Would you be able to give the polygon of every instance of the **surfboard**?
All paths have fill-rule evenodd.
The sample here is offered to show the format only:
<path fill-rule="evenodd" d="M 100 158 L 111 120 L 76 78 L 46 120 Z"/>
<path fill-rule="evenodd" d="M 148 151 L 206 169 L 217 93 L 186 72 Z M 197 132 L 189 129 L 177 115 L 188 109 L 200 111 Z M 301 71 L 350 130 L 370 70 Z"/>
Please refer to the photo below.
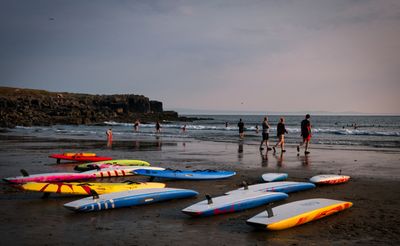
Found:
<path fill-rule="evenodd" d="M 322 218 L 351 207 L 353 205 L 351 202 L 328 199 L 319 198 L 315 199 L 307 199 L 286 204 L 269 209 L 247 220 L 247 224 L 260 228 L 263 228 L 269 230 L 281 230 L 289 228 Z"/>
<path fill-rule="evenodd" d="M 208 216 L 235 212 L 248 209 L 266 204 L 272 202 L 285 199 L 289 196 L 285 193 L 277 192 L 246 192 L 248 193 L 239 194 L 225 195 L 213 198 L 206 196 L 207 200 L 202 201 L 192 205 L 182 210 L 183 213 L 193 216 Z"/>
<path fill-rule="evenodd" d="M 91 155 L 87 155 L 88 153 L 63 153 L 61 154 L 53 154 L 48 157 L 57 159 L 57 163 L 60 163 L 60 160 L 67 160 L 77 162 L 94 162 L 112 160 L 112 158 L 111 157 L 99 156 L 96 155 L 94 153 L 89 153 Z M 93 154 L 94 154 L 94 156 L 92 155 Z"/>
<path fill-rule="evenodd" d="M 266 173 L 262 175 L 262 179 L 267 182 L 271 182 L 282 181 L 287 179 L 288 175 L 287 173 Z"/>
<path fill-rule="evenodd" d="M 153 177 L 162 178 L 175 179 L 198 180 L 224 179 L 232 176 L 236 174 L 235 172 L 231 171 L 208 170 L 196 170 L 192 171 L 188 170 L 174 170 L 170 169 L 160 170 L 153 170 L 139 169 L 134 171 L 136 174 Z"/>
<path fill-rule="evenodd" d="M 318 184 L 338 184 L 348 182 L 351 176 L 341 175 L 327 174 L 329 175 L 322 175 L 312 176 L 314 177 L 310 178 L 310 182 Z"/>
<path fill-rule="evenodd" d="M 136 174 L 135 171 L 139 169 L 144 170 L 155 170 L 160 171 L 165 169 L 160 167 L 142 166 L 113 166 L 113 167 L 96 170 L 93 170 L 82 172 L 84 174 L 94 174 L 97 178 L 116 177 L 131 176 Z"/>
<path fill-rule="evenodd" d="M 80 153 L 74 152 L 66 152 L 64 153 L 63 154 L 63 155 L 68 156 L 74 156 L 79 155 L 89 157 L 97 156 L 96 155 L 95 153 L 87 152 L 78 152 Z"/>
<path fill-rule="evenodd" d="M 153 189 L 144 189 L 110 193 L 102 195 L 98 195 L 94 194 L 93 197 L 89 197 L 74 201 L 64 204 L 65 208 L 78 212 L 84 212 L 97 211 L 117 208 L 134 206 L 154 203 L 166 200 L 184 198 L 192 197 L 198 195 L 198 192 L 191 190 L 186 189 L 164 188 L 155 188 Z"/>
<path fill-rule="evenodd" d="M 87 171 L 96 169 L 101 168 L 107 168 L 115 166 L 150 166 L 150 163 L 147 162 L 142 160 L 129 160 L 123 159 L 125 160 L 114 160 L 106 161 L 94 162 L 76 165 L 74 169 L 78 171 Z"/>
<path fill-rule="evenodd" d="M 46 173 L 29 175 L 25 170 L 20 170 L 23 174 L 23 176 L 10 177 L 2 179 L 4 180 L 11 183 L 17 183 L 38 182 L 51 182 L 72 181 L 83 180 L 92 179 L 96 178 L 96 175 L 92 173 Z"/>
<path fill-rule="evenodd" d="M 165 183 L 146 182 L 140 183 L 134 182 L 128 181 L 130 182 L 116 183 L 93 183 L 75 182 L 67 183 L 63 182 L 53 183 L 46 183 L 30 182 L 23 184 L 18 187 L 19 188 L 26 191 L 31 191 L 48 193 L 70 194 L 75 195 L 91 195 L 91 190 L 95 191 L 99 194 L 104 194 L 114 192 L 118 192 L 122 191 L 138 189 L 159 188 L 165 188 Z"/>
<path fill-rule="evenodd" d="M 314 184 L 306 182 L 298 182 L 286 181 L 282 181 L 282 182 L 260 183 L 261 184 L 249 185 L 248 185 L 246 190 L 245 187 L 244 187 L 234 190 L 225 193 L 225 194 L 229 194 L 242 193 L 247 191 L 247 189 L 251 191 L 258 192 L 256 191 L 271 192 L 281 192 L 288 193 L 300 191 L 314 188 L 316 187 Z"/>

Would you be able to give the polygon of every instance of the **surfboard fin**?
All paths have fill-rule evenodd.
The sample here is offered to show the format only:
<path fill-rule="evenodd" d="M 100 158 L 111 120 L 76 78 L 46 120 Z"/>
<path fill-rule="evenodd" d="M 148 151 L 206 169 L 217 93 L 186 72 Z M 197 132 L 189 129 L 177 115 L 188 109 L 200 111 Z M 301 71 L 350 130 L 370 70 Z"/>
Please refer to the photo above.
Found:
<path fill-rule="evenodd" d="M 248 185 L 246 181 L 243 181 L 242 184 L 244 188 L 244 190 L 248 190 Z"/>
<path fill-rule="evenodd" d="M 267 213 L 267 217 L 270 218 L 274 216 L 273 212 L 271 207 L 267 207 L 266 211 Z"/>
<path fill-rule="evenodd" d="M 99 199 L 99 195 L 98 194 L 95 190 L 91 189 L 90 188 L 90 192 L 93 197 L 93 200 L 98 199 Z"/>
<path fill-rule="evenodd" d="M 20 169 L 20 171 L 24 177 L 25 177 L 29 176 L 28 172 L 24 169 Z"/>
<path fill-rule="evenodd" d="M 127 181 L 123 181 L 123 183 L 126 183 L 130 185 L 131 184 L 140 184 L 140 182 L 138 182 L 130 180 L 125 180 Z M 153 176 L 152 178 L 154 178 Z"/>
<path fill-rule="evenodd" d="M 205 196 L 208 202 L 208 204 L 212 204 L 213 203 L 212 198 L 209 194 L 206 194 Z"/>
<path fill-rule="evenodd" d="M 43 199 L 47 199 L 50 195 L 50 193 L 48 192 L 44 192 L 42 198 Z"/>

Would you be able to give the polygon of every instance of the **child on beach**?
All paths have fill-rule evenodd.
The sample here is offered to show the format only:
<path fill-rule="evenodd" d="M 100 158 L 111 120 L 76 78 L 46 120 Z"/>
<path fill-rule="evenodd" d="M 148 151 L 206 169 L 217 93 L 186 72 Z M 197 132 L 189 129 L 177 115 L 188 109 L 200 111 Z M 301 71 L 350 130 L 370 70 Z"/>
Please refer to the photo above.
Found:
<path fill-rule="evenodd" d="M 244 136 L 244 124 L 241 118 L 240 119 L 238 123 L 239 131 L 239 135 L 242 140 Z"/>
<path fill-rule="evenodd" d="M 271 150 L 268 143 L 269 135 L 269 130 L 270 126 L 268 122 L 268 118 L 266 117 L 264 117 L 264 121 L 262 123 L 262 140 L 260 146 L 260 150 L 263 150 L 262 146 L 264 142 L 265 142 L 267 149 L 267 150 Z"/>
<path fill-rule="evenodd" d="M 281 146 L 281 150 L 282 152 L 286 152 L 286 150 L 284 148 L 284 134 L 287 133 L 288 133 L 285 127 L 284 120 L 283 116 L 282 118 L 281 116 L 280 121 L 277 126 L 277 136 L 279 141 L 273 148 L 274 154 L 276 151 L 276 147 L 280 145 Z"/>
<path fill-rule="evenodd" d="M 305 117 L 305 118 L 301 123 L 301 135 L 303 138 L 303 139 L 302 143 L 297 146 L 297 152 L 301 151 L 300 150 L 300 146 L 303 146 L 305 143 L 305 153 L 306 155 L 310 153 L 308 150 L 309 144 L 311 137 L 311 129 L 310 116 L 308 113 Z"/>

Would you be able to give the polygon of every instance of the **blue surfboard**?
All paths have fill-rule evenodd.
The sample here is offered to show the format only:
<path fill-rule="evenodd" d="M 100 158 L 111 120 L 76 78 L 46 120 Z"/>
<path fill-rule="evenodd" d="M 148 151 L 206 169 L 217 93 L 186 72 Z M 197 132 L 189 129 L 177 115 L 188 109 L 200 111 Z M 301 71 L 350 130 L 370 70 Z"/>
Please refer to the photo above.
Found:
<path fill-rule="evenodd" d="M 229 213 L 237 212 L 243 210 L 252 208 L 276 201 L 285 199 L 289 196 L 285 193 L 277 192 L 258 192 L 248 191 L 246 192 L 233 194 L 231 195 L 225 195 L 213 198 L 206 196 L 207 200 L 202 201 L 192 205 L 182 210 L 183 213 L 196 217 L 201 216 L 208 216 Z"/>
<path fill-rule="evenodd" d="M 152 170 L 138 169 L 133 171 L 135 174 L 153 177 L 162 178 L 176 179 L 197 180 L 223 179 L 230 177 L 236 174 L 236 172 L 232 171 L 210 170 L 193 170 L 195 171 L 187 170 L 174 170 L 170 169 L 160 170 Z"/>
<path fill-rule="evenodd" d="M 198 195 L 198 192 L 191 190 L 186 189 L 164 188 L 154 188 L 152 189 L 142 189 L 125 191 L 121 192 L 117 192 L 100 195 L 94 194 L 93 197 L 88 197 L 74 201 L 64 204 L 65 208 L 78 212 L 84 212 L 97 211 L 117 208 L 134 206 L 154 203 L 166 200 L 191 197 Z"/>

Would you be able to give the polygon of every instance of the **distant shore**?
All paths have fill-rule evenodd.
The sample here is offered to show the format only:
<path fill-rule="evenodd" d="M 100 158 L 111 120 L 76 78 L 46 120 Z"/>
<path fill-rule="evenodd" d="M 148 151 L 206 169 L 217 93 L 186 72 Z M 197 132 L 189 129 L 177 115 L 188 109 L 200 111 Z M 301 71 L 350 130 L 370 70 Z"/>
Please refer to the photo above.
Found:
<path fill-rule="evenodd" d="M 3 177 L 19 175 L 19 169 L 24 168 L 31 173 L 50 172 L 68 172 L 73 170 L 74 165 L 65 163 L 58 165 L 46 156 L 52 153 L 68 151 L 88 151 L 121 159 L 131 158 L 147 160 L 154 166 L 184 169 L 227 169 L 236 171 L 237 175 L 230 179 L 215 181 L 165 181 L 168 187 L 187 188 L 201 192 L 197 198 L 179 200 L 143 206 L 85 214 L 76 214 L 63 208 L 63 204 L 78 198 L 53 196 L 46 200 L 41 199 L 39 194 L 19 191 L 4 183 L 0 184 L 0 194 L 3 208 L 0 212 L 0 235 L 5 245 L 15 244 L 34 245 L 39 241 L 52 245 L 79 245 L 89 241 L 97 245 L 203 245 L 205 241 L 209 245 L 260 245 L 317 244 L 321 245 L 356 244 L 379 245 L 396 244 L 400 243 L 400 230 L 398 226 L 400 219 L 400 175 L 398 167 L 399 153 L 395 151 L 383 151 L 312 149 L 310 156 L 298 155 L 296 150 L 290 146 L 284 155 L 260 152 L 255 145 L 186 140 L 160 140 L 115 141 L 110 149 L 106 146 L 106 141 L 86 141 L 70 139 L 44 139 L 28 137 L 2 135 L 0 143 L 0 171 Z M 291 194 L 287 200 L 276 204 L 317 197 L 351 201 L 355 206 L 346 211 L 308 224 L 283 231 L 275 232 L 258 231 L 245 224 L 245 220 L 262 211 L 263 207 L 256 208 L 237 213 L 198 219 L 188 217 L 179 211 L 195 202 L 203 200 L 206 193 L 216 197 L 227 191 L 238 188 L 243 179 L 251 184 L 261 182 L 260 175 L 266 172 L 288 172 L 290 181 L 307 181 L 311 176 L 323 173 L 336 173 L 340 171 L 353 177 L 349 183 L 333 186 L 319 186 L 315 189 Z M 123 178 L 111 178 L 99 182 L 114 182 L 127 180 Z M 142 177 L 130 177 L 129 180 L 144 181 L 149 179 Z"/>

